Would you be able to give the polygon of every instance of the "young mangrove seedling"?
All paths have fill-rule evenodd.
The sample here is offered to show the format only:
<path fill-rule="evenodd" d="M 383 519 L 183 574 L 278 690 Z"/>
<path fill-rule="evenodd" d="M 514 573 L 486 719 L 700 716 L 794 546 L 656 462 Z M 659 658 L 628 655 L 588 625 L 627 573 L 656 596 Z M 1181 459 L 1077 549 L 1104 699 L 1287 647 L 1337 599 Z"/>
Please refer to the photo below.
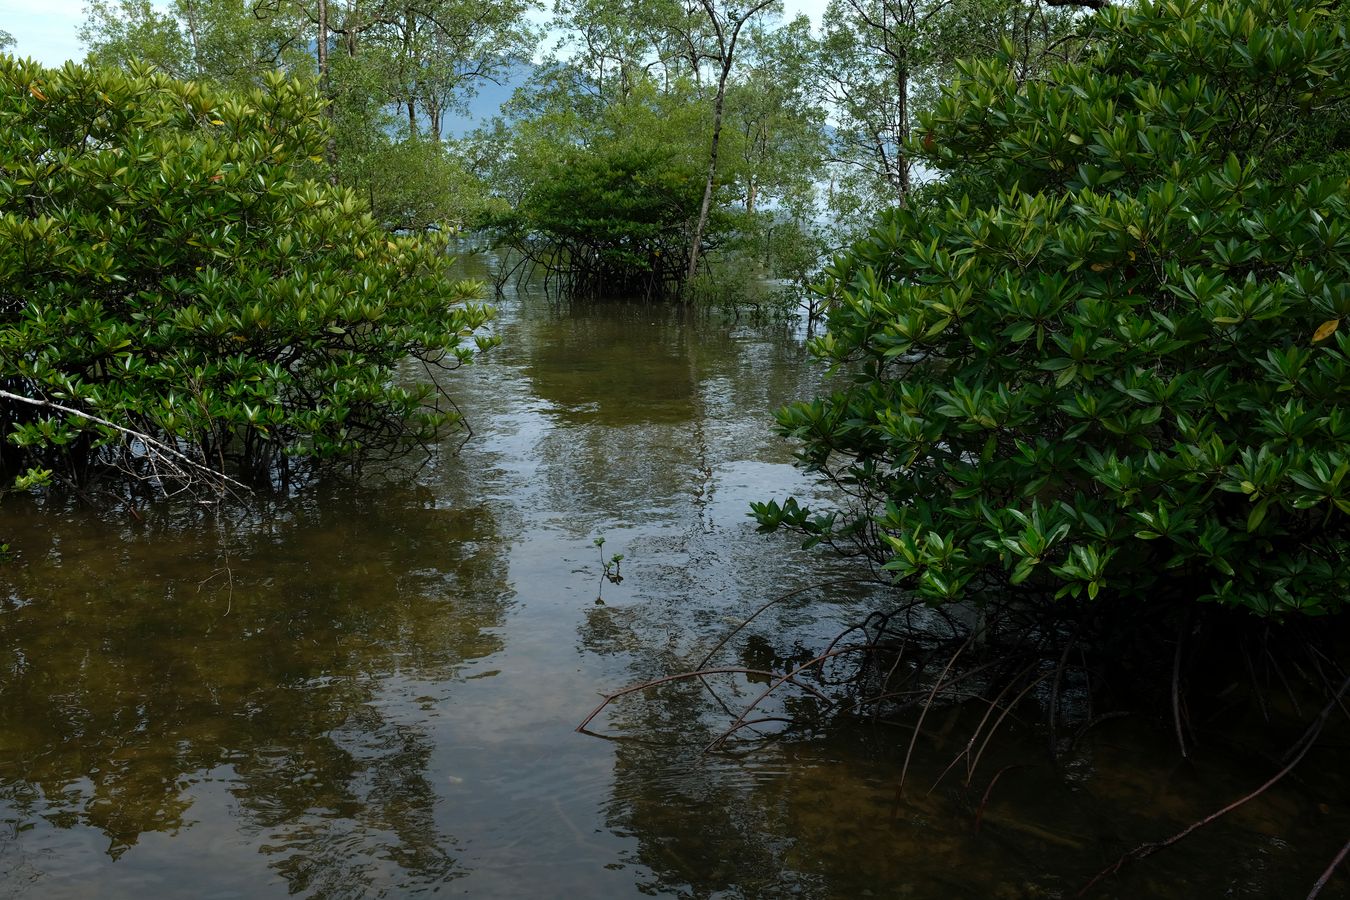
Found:
<path fill-rule="evenodd" d="M 604 555 L 603 548 L 606 539 L 602 536 L 594 538 L 593 542 L 600 554 L 600 559 L 602 570 L 602 577 L 600 582 L 596 604 L 603 605 L 603 584 L 607 581 L 614 584 L 622 583 L 623 579 L 621 572 L 621 564 L 625 554 L 614 554 L 607 561 Z"/>

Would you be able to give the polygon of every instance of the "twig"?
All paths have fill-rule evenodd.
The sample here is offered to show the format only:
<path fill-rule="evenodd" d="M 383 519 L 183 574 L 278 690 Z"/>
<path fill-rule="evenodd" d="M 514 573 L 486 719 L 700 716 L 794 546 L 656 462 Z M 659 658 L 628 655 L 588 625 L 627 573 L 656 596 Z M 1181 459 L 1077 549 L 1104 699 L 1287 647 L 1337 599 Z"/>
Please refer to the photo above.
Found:
<path fill-rule="evenodd" d="M 1348 840 L 1314 884 L 1306 900 L 1315 900 L 1332 876 L 1335 870 L 1345 859 L 1350 852 L 1350 840 Z"/>
<path fill-rule="evenodd" d="M 806 592 L 838 585 L 862 583 L 867 584 L 879 584 L 883 583 L 870 579 L 847 578 L 829 581 L 800 588 L 777 596 L 766 602 L 719 641 L 705 656 L 698 664 L 698 669 L 704 667 L 728 641 L 742 630 L 761 614 L 775 604 Z"/>
<path fill-rule="evenodd" d="M 1077 640 L 1076 633 L 1066 644 L 1056 667 L 1052 684 L 1048 713 L 1048 727 L 1051 761 L 1057 765 L 1059 757 L 1056 726 L 1057 724 L 1060 688 L 1067 663 L 1067 659 Z"/>
<path fill-rule="evenodd" d="M 974 824 L 974 832 L 979 833 L 984 813 L 989 801 L 993 788 L 1004 773 L 1012 769 L 1025 767 L 1025 764 L 1010 764 L 1001 768 L 994 774 L 985 791 L 976 812 Z"/>
<path fill-rule="evenodd" d="M 1185 633 L 1190 621 L 1189 613 L 1178 630 L 1173 663 L 1171 693 L 1171 699 L 1174 727 L 1181 755 L 1185 759 L 1190 758 L 1184 734 L 1181 711 L 1180 688 L 1180 675 Z"/>
<path fill-rule="evenodd" d="M 997 731 L 1003 721 L 1021 702 L 1029 692 L 1048 676 L 1048 673 L 1043 673 L 1028 684 L 1018 693 L 1001 713 L 989 730 L 974 757 L 970 759 L 966 783 L 967 787 L 979 763 L 993 736 Z"/>
<path fill-rule="evenodd" d="M 1213 822 L 1262 794 L 1292 771 L 1303 759 L 1313 746 L 1331 712 L 1338 704 L 1340 698 L 1350 686 L 1350 677 L 1347 677 L 1330 702 L 1325 705 L 1308 729 L 1290 749 L 1298 751 L 1287 764 L 1258 788 L 1164 840 L 1142 844 L 1122 856 L 1114 863 L 1101 871 L 1077 893 L 1076 897 L 1082 897 L 1103 879 L 1116 873 L 1128 862 L 1143 859 L 1178 842 L 1193 832 Z"/>
<path fill-rule="evenodd" d="M 790 681 L 810 690 L 828 703 L 832 701 L 821 693 L 795 681 L 795 677 L 808 669 L 821 664 L 831 658 L 851 652 L 864 652 L 871 649 L 870 645 L 853 645 L 829 651 L 802 664 L 791 671 L 780 676 L 745 708 L 730 727 L 704 748 L 705 753 L 714 750 L 721 744 L 735 731 L 742 727 L 750 713 L 777 688 Z"/>
<path fill-rule="evenodd" d="M 985 725 L 996 708 L 1003 714 L 998 718 L 1000 723 L 1011 707 L 1005 708 L 1001 703 L 1004 695 L 1013 688 L 1021 677 L 1035 667 L 1038 661 L 1033 661 L 1029 666 L 1025 667 L 1006 683 L 993 698 L 980 698 L 985 700 L 987 707 L 980 721 L 976 726 L 962 751 L 957 754 L 943 771 L 928 791 L 929 795 L 964 756 L 968 760 L 966 785 L 973 775 L 973 767 L 971 753 Z"/>
<path fill-rule="evenodd" d="M 903 796 L 903 789 L 911 757 L 925 718 L 932 705 L 933 700 L 944 683 L 945 676 L 962 653 L 974 638 L 969 636 L 961 645 L 949 660 L 934 685 L 923 705 L 912 736 L 907 748 L 899 781 L 896 788 L 892 811 L 892 821 L 898 817 L 900 804 Z"/>
<path fill-rule="evenodd" d="M 624 688 L 611 694 L 604 695 L 601 703 L 593 709 L 574 730 L 583 733 L 589 733 L 587 727 L 591 721 L 613 701 L 623 696 L 666 683 L 714 674 L 740 674 L 766 676 L 772 678 L 780 678 L 779 673 L 763 670 L 750 669 L 741 667 L 718 667 L 664 676 Z M 812 687 L 794 681 L 793 683 L 828 701 L 827 697 Z"/>

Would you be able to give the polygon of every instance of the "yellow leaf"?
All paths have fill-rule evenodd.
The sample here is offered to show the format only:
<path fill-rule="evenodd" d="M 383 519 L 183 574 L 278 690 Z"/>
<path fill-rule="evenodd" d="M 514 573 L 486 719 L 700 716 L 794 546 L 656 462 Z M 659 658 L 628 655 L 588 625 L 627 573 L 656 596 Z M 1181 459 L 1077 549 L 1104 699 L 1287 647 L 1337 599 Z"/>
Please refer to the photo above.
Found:
<path fill-rule="evenodd" d="M 1090 265 L 1090 269 L 1094 272 L 1103 272 L 1110 268 L 1109 264 L 1097 262 Z"/>
<path fill-rule="evenodd" d="M 1327 338 L 1335 332 L 1339 326 L 1340 318 L 1326 321 L 1317 328 L 1313 335 L 1312 342 L 1314 343 L 1319 342 Z"/>
<path fill-rule="evenodd" d="M 47 97 L 40 91 L 36 85 L 30 85 L 29 90 L 32 96 L 41 101 L 46 101 Z"/>
<path fill-rule="evenodd" d="M 223 120 L 216 119 L 211 120 L 211 124 L 219 126 L 223 126 L 225 124 Z"/>

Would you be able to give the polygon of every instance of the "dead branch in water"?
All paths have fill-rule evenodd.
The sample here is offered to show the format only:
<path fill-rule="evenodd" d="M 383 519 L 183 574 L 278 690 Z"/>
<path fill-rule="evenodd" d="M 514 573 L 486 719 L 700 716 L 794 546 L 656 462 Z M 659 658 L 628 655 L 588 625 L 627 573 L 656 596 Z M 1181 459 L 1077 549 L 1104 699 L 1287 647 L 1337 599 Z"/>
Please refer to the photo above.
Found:
<path fill-rule="evenodd" d="M 1350 686 L 1350 677 L 1347 677 L 1331 700 L 1323 708 L 1300 738 L 1287 751 L 1294 755 L 1277 773 L 1253 791 L 1188 826 L 1181 831 L 1162 841 L 1144 843 L 1123 855 L 1111 865 L 1101 871 L 1077 893 L 1076 897 L 1083 897 L 1102 880 L 1115 874 L 1128 863 L 1146 858 L 1161 850 L 1168 848 L 1202 827 L 1208 825 L 1264 793 L 1290 773 L 1305 757 L 1315 743 L 1332 711 L 1339 705 L 1341 697 Z"/>
<path fill-rule="evenodd" d="M 164 465 L 168 470 L 167 477 L 185 481 L 190 480 L 190 473 L 195 472 L 215 487 L 218 494 L 228 493 L 231 487 L 246 493 L 252 493 L 247 486 L 218 470 L 198 462 L 177 449 L 146 434 L 72 407 L 52 401 L 29 397 L 0 389 L 0 398 L 60 412 L 110 429 L 131 438 L 142 446 L 151 463 Z"/>
<path fill-rule="evenodd" d="M 1329 881 L 1336 869 L 1345 859 L 1350 852 L 1350 840 L 1348 840 L 1314 884 L 1306 900 L 1315 900 Z"/>

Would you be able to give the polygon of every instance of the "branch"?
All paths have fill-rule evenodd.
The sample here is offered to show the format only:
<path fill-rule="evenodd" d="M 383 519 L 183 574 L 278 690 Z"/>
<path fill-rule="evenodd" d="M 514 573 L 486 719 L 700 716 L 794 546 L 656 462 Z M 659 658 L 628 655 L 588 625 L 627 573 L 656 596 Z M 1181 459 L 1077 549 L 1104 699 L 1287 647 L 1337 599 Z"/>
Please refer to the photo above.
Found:
<path fill-rule="evenodd" d="M 245 485 L 223 473 L 197 462 L 178 450 L 144 433 L 136 431 L 83 411 L 51 401 L 36 399 L 0 389 L 0 398 L 58 411 L 109 428 L 140 441 L 146 448 L 150 455 L 162 454 L 206 475 L 211 479 L 216 479 L 250 493 L 250 489 Z"/>
<path fill-rule="evenodd" d="M 1106 877 L 1116 874 L 1126 863 L 1143 859 L 1178 842 L 1193 832 L 1213 822 L 1264 793 L 1288 774 L 1301 762 L 1316 742 L 1330 714 L 1350 687 L 1350 675 L 1342 683 L 1330 701 L 1321 711 L 1301 738 L 1293 746 L 1290 752 L 1298 751 L 1282 769 L 1256 789 L 1190 825 L 1181 831 L 1164 840 L 1144 843 L 1122 856 L 1113 864 L 1099 873 L 1074 896 L 1082 898 L 1096 885 Z M 1338 854 L 1327 874 L 1334 870 L 1343 857 Z M 1313 896 L 1321 889 L 1316 886 Z"/>

